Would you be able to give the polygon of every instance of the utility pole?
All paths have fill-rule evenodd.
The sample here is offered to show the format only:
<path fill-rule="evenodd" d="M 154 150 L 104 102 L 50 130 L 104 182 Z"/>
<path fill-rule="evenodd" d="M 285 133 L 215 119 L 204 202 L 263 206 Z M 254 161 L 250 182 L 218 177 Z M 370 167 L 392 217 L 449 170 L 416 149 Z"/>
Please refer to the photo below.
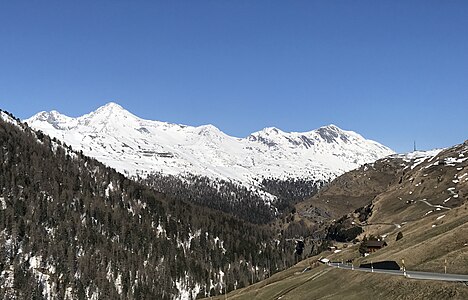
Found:
<path fill-rule="evenodd" d="M 371 272 L 374 272 L 372 260 L 371 263 Z"/>
<path fill-rule="evenodd" d="M 447 259 L 445 259 L 444 269 L 445 275 L 447 272 Z"/>
<path fill-rule="evenodd" d="M 406 277 L 407 276 L 406 271 L 404 260 L 405 259 L 402 259 L 403 273 L 404 276 Z"/>
<path fill-rule="evenodd" d="M 414 151 L 416 151 L 416 141 L 414 139 Z"/>

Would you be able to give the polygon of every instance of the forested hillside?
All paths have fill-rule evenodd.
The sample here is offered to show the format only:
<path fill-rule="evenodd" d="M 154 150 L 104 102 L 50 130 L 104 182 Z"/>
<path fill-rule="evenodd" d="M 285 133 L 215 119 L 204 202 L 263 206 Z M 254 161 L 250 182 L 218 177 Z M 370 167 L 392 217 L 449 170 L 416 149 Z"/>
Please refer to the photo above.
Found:
<path fill-rule="evenodd" d="M 168 195 L 156 192 L 146 185 L 137 183 L 98 162 L 83 155 L 39 132 L 35 132 L 4 111 L 0 114 L 0 298 L 7 299 L 150 299 L 192 298 L 211 295 L 241 287 L 264 278 L 294 261 L 294 245 L 273 237 L 273 233 L 266 227 L 258 226 L 216 211 L 194 205 L 184 200 L 182 195 Z"/>
<path fill-rule="evenodd" d="M 211 178 L 203 176 L 188 174 L 182 177 L 178 176 L 166 175 L 159 173 L 153 173 L 144 178 L 137 178 L 137 181 L 141 182 L 159 191 L 170 194 L 176 197 L 185 199 L 193 203 L 228 213 L 252 223 L 259 224 L 265 224 L 287 213 L 293 209 L 295 204 L 299 201 L 313 196 L 324 183 L 321 181 L 294 179 L 283 180 L 277 179 L 263 179 L 261 182 L 261 189 L 250 189 L 235 182 L 223 180 L 215 180 Z M 265 196 L 265 192 L 276 197 L 274 199 L 269 199 Z M 259 191 L 264 191 L 263 194 Z"/>

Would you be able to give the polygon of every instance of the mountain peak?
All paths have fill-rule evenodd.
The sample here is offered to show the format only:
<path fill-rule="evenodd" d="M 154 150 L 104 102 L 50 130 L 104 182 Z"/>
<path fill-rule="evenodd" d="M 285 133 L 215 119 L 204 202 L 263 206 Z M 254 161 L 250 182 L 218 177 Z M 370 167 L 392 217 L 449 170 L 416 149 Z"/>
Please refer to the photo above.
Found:
<path fill-rule="evenodd" d="M 100 107 L 90 114 L 96 113 L 101 114 L 107 114 L 126 113 L 130 113 L 120 105 L 114 102 L 110 102 Z"/>
<path fill-rule="evenodd" d="M 25 121 L 26 123 L 43 122 L 47 123 L 53 126 L 54 128 L 58 129 L 62 129 L 61 126 L 62 124 L 67 122 L 71 120 L 71 118 L 67 116 L 62 114 L 55 110 L 49 111 L 51 112 L 43 111 L 38 113 L 33 116 Z"/>
<path fill-rule="evenodd" d="M 195 128 L 199 133 L 205 133 L 209 132 L 211 133 L 215 133 L 217 134 L 221 132 L 217 127 L 211 124 L 205 124 L 207 125 L 202 125 Z"/>
<path fill-rule="evenodd" d="M 326 127 L 336 129 L 341 129 L 339 127 L 334 124 L 330 124 L 326 126 L 323 127 Z"/>
<path fill-rule="evenodd" d="M 337 126 L 333 124 L 328 124 L 330 125 L 323 126 L 317 129 L 320 130 L 336 131 L 340 131 L 341 132 L 345 130 L 343 130 Z"/>
<path fill-rule="evenodd" d="M 334 143 L 339 142 L 340 139 L 343 142 L 348 143 L 350 142 L 349 138 L 353 135 L 358 135 L 354 133 L 354 132 L 342 130 L 342 129 L 333 124 L 329 124 L 331 125 L 324 126 L 319 128 L 315 130 L 315 133 L 319 135 L 322 139 L 328 143 Z M 358 137 L 362 138 L 361 136 Z"/>
<path fill-rule="evenodd" d="M 53 110 L 48 112 L 46 111 L 42 111 L 36 114 L 29 119 L 25 121 L 27 121 L 31 119 L 36 119 L 41 121 L 45 121 L 50 123 L 58 119 L 64 115 L 61 114 L 55 110 Z"/>
<path fill-rule="evenodd" d="M 125 110 L 122 106 L 114 102 L 108 102 L 108 103 L 104 105 L 97 109 L 110 110 Z"/>
<path fill-rule="evenodd" d="M 261 131 L 268 133 L 277 133 L 275 134 L 282 132 L 283 132 L 283 131 L 275 127 L 267 127 L 265 128 Z"/>
<path fill-rule="evenodd" d="M 251 135 L 257 136 L 260 135 L 268 135 L 266 136 L 273 135 L 284 134 L 285 132 L 280 129 L 279 129 L 275 127 L 267 127 L 257 132 L 252 133 Z"/>
<path fill-rule="evenodd" d="M 211 124 L 206 124 L 208 125 L 202 125 L 194 128 L 194 132 L 196 132 L 198 136 L 202 136 L 207 138 L 210 139 L 219 139 L 217 140 L 224 138 L 226 135 L 215 126 Z"/>
<path fill-rule="evenodd" d="M 132 119 L 140 119 L 128 111 L 118 104 L 114 102 L 110 102 L 100 107 L 94 111 L 79 118 L 80 121 L 85 123 L 86 125 L 91 124 L 106 124 L 113 120 L 114 120 L 120 123 L 125 120 Z"/>

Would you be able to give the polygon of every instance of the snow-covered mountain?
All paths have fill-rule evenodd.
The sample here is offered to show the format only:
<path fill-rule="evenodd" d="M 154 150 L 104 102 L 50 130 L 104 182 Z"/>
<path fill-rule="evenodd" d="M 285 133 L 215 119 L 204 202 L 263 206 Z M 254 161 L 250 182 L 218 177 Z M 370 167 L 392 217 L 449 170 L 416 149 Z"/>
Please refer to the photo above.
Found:
<path fill-rule="evenodd" d="M 73 118 L 63 115 L 56 111 L 38 113 L 25 121 L 32 127 L 60 140 L 89 156 L 93 157 L 127 175 L 144 175 L 153 172 L 175 175 L 190 173 L 214 178 L 233 180 L 245 185 L 257 185 L 260 178 L 305 178 L 315 180 L 329 180 L 361 165 L 394 153 L 392 150 L 374 141 L 368 140 L 355 132 L 342 130 L 336 126 L 330 125 L 308 132 L 284 132 L 276 128 L 266 128 L 245 138 L 238 138 L 227 135 L 212 125 L 195 127 L 141 119 L 114 103 L 108 103 L 95 111 L 77 118 Z"/>

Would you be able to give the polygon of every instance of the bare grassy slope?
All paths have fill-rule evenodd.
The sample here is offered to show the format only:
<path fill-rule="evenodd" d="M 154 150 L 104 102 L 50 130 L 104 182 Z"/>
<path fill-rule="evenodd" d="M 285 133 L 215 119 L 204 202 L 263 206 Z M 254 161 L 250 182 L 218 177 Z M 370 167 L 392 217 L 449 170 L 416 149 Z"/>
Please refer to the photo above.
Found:
<path fill-rule="evenodd" d="M 372 164 L 366 164 L 355 170 L 348 172 L 337 178 L 321 190 L 312 198 L 297 204 L 296 208 L 300 215 L 309 219 L 322 220 L 327 216 L 332 219 L 339 217 L 371 203 L 374 198 L 381 193 L 397 182 L 403 171 L 401 165 L 405 162 L 400 158 L 395 158 L 386 160 L 379 160 Z M 317 212 L 324 212 L 318 216 Z"/>
<path fill-rule="evenodd" d="M 399 224 L 401 228 L 396 226 L 372 225 L 365 228 L 367 234 L 388 235 L 387 240 L 389 247 L 376 253 L 375 260 L 384 259 L 391 259 L 400 260 L 404 258 L 408 266 L 414 269 L 433 271 L 442 271 L 446 259 L 449 271 L 455 273 L 468 273 L 468 142 L 443 151 L 436 156 L 421 163 L 405 174 L 401 183 L 393 186 L 374 200 L 373 214 L 368 221 L 369 225 L 383 222 Z M 395 238 L 398 231 L 402 232 L 404 237 L 396 243 Z"/>
<path fill-rule="evenodd" d="M 435 156 L 413 157 L 394 156 L 380 160 L 373 164 L 345 174 L 334 181 L 325 189 L 308 201 L 298 204 L 298 213 L 304 218 L 314 221 L 318 220 L 315 208 L 320 208 L 334 218 L 346 214 L 349 221 L 360 223 L 354 210 L 362 206 L 371 204 L 371 215 L 362 223 L 364 232 L 359 238 L 371 234 L 384 237 L 389 245 L 365 258 L 359 257 L 358 244 L 345 248 L 339 253 L 324 252 L 319 256 L 325 256 L 332 260 L 345 260 L 352 259 L 356 265 L 363 262 L 387 260 L 395 260 L 401 264 L 403 258 L 408 269 L 438 272 L 443 273 L 446 264 L 448 273 L 468 274 L 468 142 L 442 151 Z M 301 262 L 294 267 L 252 286 L 229 294 L 228 299 L 468 299 L 468 287 L 461 283 L 416 280 L 379 274 L 373 274 L 333 269 L 323 266 L 314 267 L 310 272 L 300 273 L 304 269 L 319 258 L 317 256 Z M 396 234 L 401 231 L 404 237 L 396 242 Z"/>
<path fill-rule="evenodd" d="M 313 264 L 320 256 L 316 256 L 300 262 L 294 267 L 277 274 L 266 280 L 241 290 L 235 291 L 228 295 L 228 299 L 468 299 L 468 287 L 460 283 L 415 280 L 387 275 L 365 273 L 354 271 L 332 269 L 323 265 L 313 268 L 310 272 L 301 273 L 305 268 Z M 359 257 L 358 245 L 351 246 L 338 253 L 325 252 L 320 255 L 335 261 L 353 259 L 355 265 L 365 262 L 387 260 L 396 260 L 401 264 L 403 258 L 408 269 L 430 271 L 443 273 L 445 263 L 447 259 L 447 272 L 454 273 L 468 274 L 468 211 L 466 203 L 461 206 L 445 213 L 445 217 L 437 220 L 437 216 L 428 217 L 408 223 L 401 228 L 383 225 L 374 225 L 368 226 L 367 233 L 379 234 L 384 232 L 388 234 L 386 240 L 389 245 L 365 258 Z M 405 237 L 395 242 L 396 233 L 401 230 Z"/>
<path fill-rule="evenodd" d="M 305 299 L 428 299 L 468 299 L 468 288 L 460 283 L 450 283 L 434 281 L 424 281 L 414 280 L 388 275 L 336 269 L 324 266 L 317 267 L 308 272 L 300 272 L 309 264 L 309 260 L 305 260 L 294 267 L 266 280 L 246 288 L 235 291 L 227 295 L 227 299 L 245 300 L 258 299 L 292 299 L 296 300 Z M 212 299 L 225 299 L 224 295 Z"/>
<path fill-rule="evenodd" d="M 363 227 L 364 232 L 360 237 L 371 234 L 384 237 L 389 246 L 366 258 L 367 261 L 394 260 L 400 262 L 404 259 L 408 268 L 416 270 L 443 272 L 446 260 L 449 272 L 468 274 L 468 141 L 443 151 L 433 157 L 421 158 L 408 161 L 395 173 L 400 177 L 392 182 L 384 192 L 378 194 L 372 202 L 372 214 Z M 345 251 L 339 255 L 347 259 L 353 259 L 358 255 L 357 251 Z M 396 242 L 396 235 L 400 230 L 403 234 L 403 238 Z M 382 162 L 396 160 L 398 156 L 381 160 Z M 356 216 L 349 214 L 351 219 Z"/>
<path fill-rule="evenodd" d="M 441 152 L 436 156 L 428 159 L 416 165 L 411 165 L 404 168 L 404 175 L 401 179 L 401 183 L 392 185 L 384 192 L 378 195 L 374 202 L 374 213 L 370 221 L 384 220 L 397 223 L 406 222 L 416 220 L 445 212 L 452 208 L 458 207 L 468 200 L 468 141 L 463 144 L 447 149 Z"/>

